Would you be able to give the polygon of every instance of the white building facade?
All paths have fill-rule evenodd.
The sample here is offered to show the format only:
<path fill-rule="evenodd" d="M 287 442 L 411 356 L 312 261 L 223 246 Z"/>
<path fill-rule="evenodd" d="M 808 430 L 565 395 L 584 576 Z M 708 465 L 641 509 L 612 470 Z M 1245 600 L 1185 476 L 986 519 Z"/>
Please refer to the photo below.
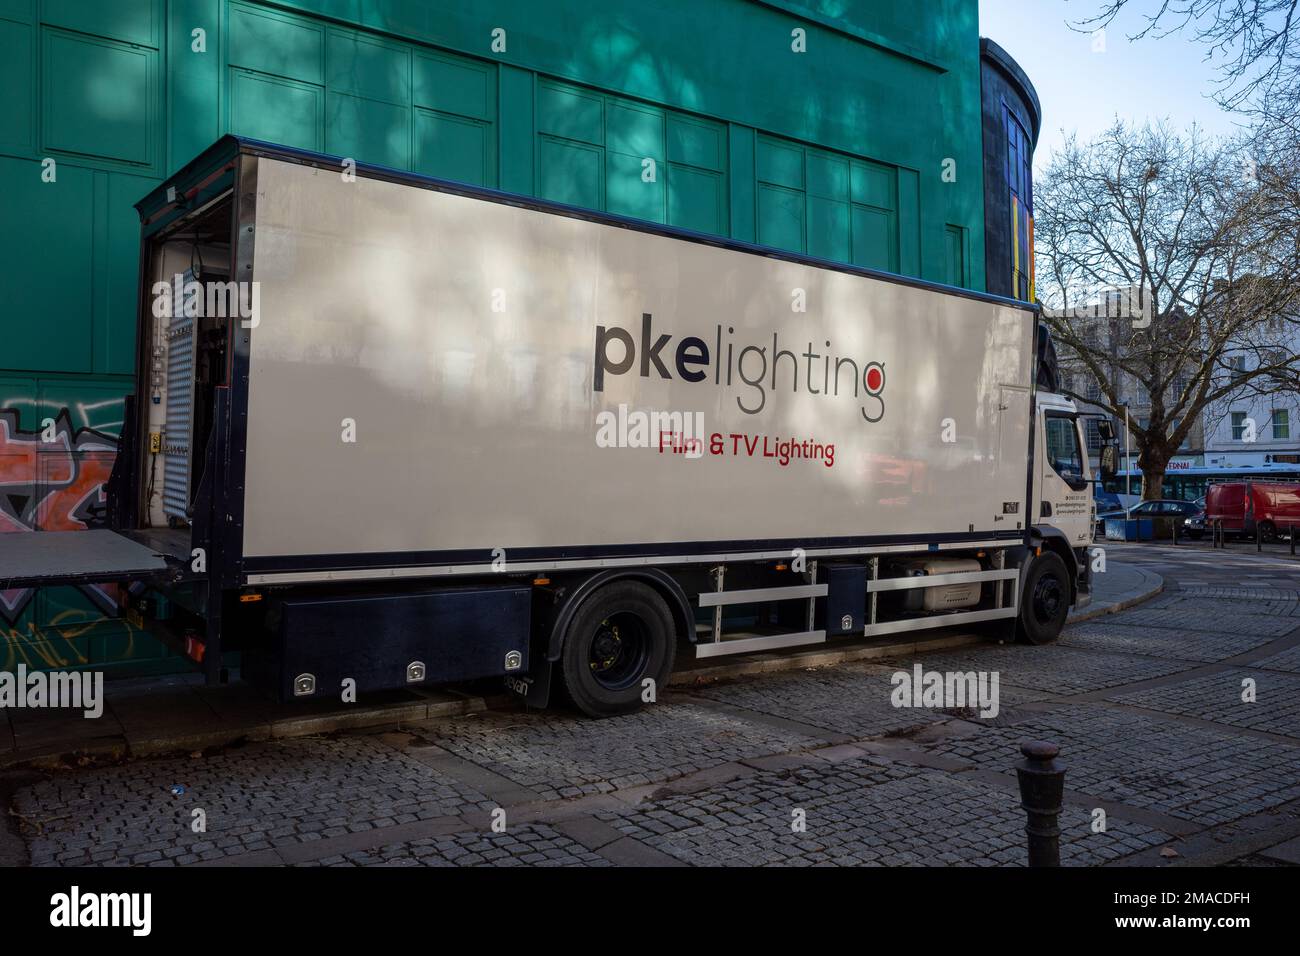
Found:
<path fill-rule="evenodd" d="M 1300 377 L 1290 389 L 1283 388 L 1262 393 L 1258 388 L 1245 387 L 1205 412 L 1205 462 L 1207 466 L 1241 468 L 1277 464 L 1300 464 Z M 1249 371 L 1256 360 L 1255 352 L 1245 350 L 1228 355 L 1228 359 L 1235 371 Z M 1277 345 L 1294 357 L 1300 347 L 1300 332 L 1294 323 L 1288 323 L 1289 331 Z"/>

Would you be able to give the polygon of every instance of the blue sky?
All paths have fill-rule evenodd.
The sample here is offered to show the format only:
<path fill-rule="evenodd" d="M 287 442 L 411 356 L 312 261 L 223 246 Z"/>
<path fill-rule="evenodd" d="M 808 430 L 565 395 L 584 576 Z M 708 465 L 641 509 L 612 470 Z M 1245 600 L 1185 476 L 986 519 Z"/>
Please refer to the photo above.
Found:
<path fill-rule="evenodd" d="M 1205 47 L 1184 33 L 1130 42 L 1127 36 L 1138 32 L 1146 22 L 1140 13 L 1158 8 L 1159 0 L 1132 0 L 1133 12 L 1127 12 L 1106 31 L 1104 52 L 1093 52 L 1093 38 L 1068 26 L 1098 12 L 1103 0 L 980 0 L 981 33 L 1001 45 L 1026 71 L 1037 90 L 1045 113 L 1035 166 L 1042 169 L 1063 141 L 1063 133 L 1077 132 L 1084 141 L 1107 127 L 1116 116 L 1133 122 L 1166 119 L 1179 128 L 1198 123 L 1207 133 L 1228 135 L 1236 131 L 1236 119 L 1224 113 L 1211 98 L 1218 75 L 1215 64 L 1204 62 Z"/>

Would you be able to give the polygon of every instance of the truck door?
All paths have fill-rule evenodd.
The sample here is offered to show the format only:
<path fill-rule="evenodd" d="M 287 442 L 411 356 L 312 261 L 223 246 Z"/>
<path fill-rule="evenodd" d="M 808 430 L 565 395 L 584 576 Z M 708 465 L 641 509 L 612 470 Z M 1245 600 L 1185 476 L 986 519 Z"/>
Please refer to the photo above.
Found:
<path fill-rule="evenodd" d="M 1075 414 L 1048 409 L 1042 414 L 1039 474 L 1041 478 L 1041 502 L 1039 523 L 1053 526 L 1061 530 L 1074 547 L 1086 546 L 1092 539 L 1091 492 L 1091 478 L 1080 431 Z"/>

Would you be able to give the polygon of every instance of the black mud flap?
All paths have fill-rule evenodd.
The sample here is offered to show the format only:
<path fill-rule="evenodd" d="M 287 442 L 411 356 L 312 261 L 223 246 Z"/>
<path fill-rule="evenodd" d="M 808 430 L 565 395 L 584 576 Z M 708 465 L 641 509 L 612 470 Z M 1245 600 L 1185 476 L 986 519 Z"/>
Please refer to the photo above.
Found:
<path fill-rule="evenodd" d="M 549 703 L 554 664 L 538 653 L 534 658 L 534 664 L 527 675 L 508 675 L 503 679 L 507 689 L 522 699 L 528 709 L 545 709 Z"/>

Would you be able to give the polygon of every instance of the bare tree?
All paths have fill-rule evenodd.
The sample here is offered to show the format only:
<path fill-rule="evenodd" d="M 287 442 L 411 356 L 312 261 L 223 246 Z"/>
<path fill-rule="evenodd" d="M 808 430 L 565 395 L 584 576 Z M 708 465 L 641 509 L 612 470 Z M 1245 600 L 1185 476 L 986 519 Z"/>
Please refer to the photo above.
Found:
<path fill-rule="evenodd" d="M 1129 38 L 1163 37 L 1175 32 L 1187 33 L 1206 46 L 1207 58 L 1221 62 L 1222 81 L 1217 98 L 1226 109 L 1273 114 L 1295 122 L 1300 104 L 1300 0 L 1160 0 L 1150 12 L 1142 14 L 1145 26 Z M 1076 24 L 1076 28 L 1092 30 L 1110 26 L 1126 7 L 1133 7 L 1131 0 L 1104 0 L 1097 14 Z"/>
<path fill-rule="evenodd" d="M 1144 477 L 1143 499 L 1159 498 L 1167 465 L 1207 409 L 1242 387 L 1293 387 L 1300 376 L 1300 359 L 1287 345 L 1294 335 L 1300 287 L 1300 238 L 1297 234 L 1296 167 L 1247 160 L 1241 144 L 1207 140 L 1194 128 L 1183 136 L 1163 126 L 1132 127 L 1118 122 L 1095 140 L 1084 145 L 1072 138 L 1054 158 L 1035 190 L 1039 293 L 1066 366 L 1097 387 L 1094 397 L 1076 381 L 1066 393 L 1118 417 L 1135 389 L 1148 398 L 1149 420 L 1131 427 Z M 1141 289 L 1141 311 L 1079 309 L 1109 289 Z M 1254 361 L 1239 369 L 1231 359 L 1244 348 L 1254 350 Z"/>

